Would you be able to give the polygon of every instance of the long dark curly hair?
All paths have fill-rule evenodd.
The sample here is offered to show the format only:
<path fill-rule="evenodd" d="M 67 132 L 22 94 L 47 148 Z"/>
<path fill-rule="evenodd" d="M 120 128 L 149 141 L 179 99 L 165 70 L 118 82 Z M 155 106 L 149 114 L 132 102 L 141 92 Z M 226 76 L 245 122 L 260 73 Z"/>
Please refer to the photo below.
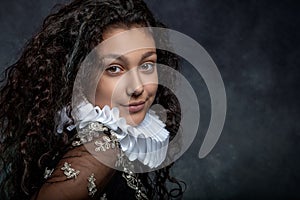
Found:
<path fill-rule="evenodd" d="M 70 4 L 63 6 L 55 13 L 50 15 L 45 19 L 41 29 L 26 45 L 22 54 L 18 61 L 6 69 L 0 93 L 0 167 L 1 199 L 28 199 L 43 183 L 42 178 L 46 164 L 43 158 L 52 156 L 58 152 L 63 154 L 63 147 L 70 143 L 70 136 L 66 130 L 61 134 L 54 134 L 55 124 L 55 117 L 58 111 L 71 104 L 73 84 L 80 64 L 91 50 L 102 41 L 102 34 L 111 25 L 120 25 L 129 27 L 134 24 L 144 27 L 150 26 L 155 27 L 165 27 L 162 23 L 158 22 L 142 0 L 76 0 Z M 142 178 L 149 187 L 148 192 L 149 198 L 169 199 L 173 197 L 180 197 L 183 192 L 181 184 L 174 178 L 169 175 L 170 166 L 154 172 L 154 178 L 150 179 L 148 173 L 142 174 Z M 166 124 L 172 138 L 177 132 L 180 119 L 180 109 L 179 104 L 173 93 L 164 87 L 159 86 L 155 102 L 165 107 L 168 111 Z M 167 51 L 158 50 L 158 62 L 172 67 L 178 71 L 178 58 Z M 167 181 L 174 183 L 174 188 L 170 190 L 166 185 Z"/>

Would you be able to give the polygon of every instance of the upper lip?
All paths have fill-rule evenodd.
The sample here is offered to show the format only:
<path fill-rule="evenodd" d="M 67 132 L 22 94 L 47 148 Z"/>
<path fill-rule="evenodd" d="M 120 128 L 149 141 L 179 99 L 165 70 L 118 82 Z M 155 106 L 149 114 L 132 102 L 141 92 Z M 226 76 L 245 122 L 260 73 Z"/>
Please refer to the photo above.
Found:
<path fill-rule="evenodd" d="M 136 102 L 132 102 L 125 106 L 137 106 L 145 103 L 145 101 L 134 101 Z"/>

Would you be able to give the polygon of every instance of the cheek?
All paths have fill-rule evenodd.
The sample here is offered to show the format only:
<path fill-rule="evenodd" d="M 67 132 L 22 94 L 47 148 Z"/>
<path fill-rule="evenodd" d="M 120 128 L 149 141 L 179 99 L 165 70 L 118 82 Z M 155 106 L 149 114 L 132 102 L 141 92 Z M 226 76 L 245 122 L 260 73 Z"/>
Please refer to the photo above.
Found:
<path fill-rule="evenodd" d="M 147 84 L 144 88 L 147 92 L 149 96 L 154 98 L 156 94 L 158 86 L 157 84 Z"/>
<path fill-rule="evenodd" d="M 150 97 L 155 96 L 158 88 L 158 76 L 156 71 L 154 71 L 156 72 L 149 76 L 142 76 L 142 79 L 144 83 L 144 90 L 147 91 L 147 92 Z"/>
<path fill-rule="evenodd" d="M 111 100 L 114 88 L 114 84 L 104 78 L 100 80 L 97 86 L 97 88 L 95 98 L 95 104 L 99 106 L 102 108 L 106 105 L 110 106 L 111 108 Z"/>

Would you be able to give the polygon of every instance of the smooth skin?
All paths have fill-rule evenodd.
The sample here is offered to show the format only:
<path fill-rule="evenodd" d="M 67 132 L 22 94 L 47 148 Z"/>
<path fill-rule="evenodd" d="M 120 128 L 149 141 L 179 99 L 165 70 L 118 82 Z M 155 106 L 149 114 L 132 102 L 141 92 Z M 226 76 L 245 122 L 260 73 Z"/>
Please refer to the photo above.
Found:
<path fill-rule="evenodd" d="M 95 104 L 102 108 L 106 105 L 119 108 L 120 116 L 125 118 L 128 124 L 135 126 L 141 123 L 154 100 L 157 89 L 157 81 L 158 83 L 156 64 L 157 59 L 155 43 L 151 35 L 143 29 L 132 29 L 129 34 L 127 29 L 119 28 L 112 28 L 107 30 L 103 36 L 104 41 L 105 40 L 109 39 L 109 42 L 99 49 L 99 50 L 104 66 L 103 72 L 98 83 L 96 91 Z"/>

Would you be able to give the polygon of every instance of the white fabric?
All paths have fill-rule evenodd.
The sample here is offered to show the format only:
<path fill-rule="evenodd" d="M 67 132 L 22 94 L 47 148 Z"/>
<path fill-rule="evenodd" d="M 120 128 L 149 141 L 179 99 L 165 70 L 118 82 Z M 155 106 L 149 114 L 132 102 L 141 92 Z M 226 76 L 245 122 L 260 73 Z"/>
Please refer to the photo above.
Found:
<path fill-rule="evenodd" d="M 130 161 L 138 160 L 144 164 L 152 168 L 158 167 L 165 159 L 168 147 L 169 139 L 169 132 L 165 129 L 165 125 L 154 112 L 155 111 L 149 110 L 144 119 L 138 126 L 131 126 L 127 124 L 124 118 L 119 117 L 119 110 L 115 107 L 111 109 L 107 106 L 104 106 L 102 110 L 97 106 L 94 107 L 91 103 L 84 103 L 79 106 L 76 118 L 80 120 L 75 125 L 80 129 L 85 127 L 91 122 L 98 122 L 102 123 L 113 130 L 117 133 L 116 137 L 117 137 L 120 143 L 122 149 L 128 157 Z M 121 132 L 116 130 L 119 128 Z"/>

